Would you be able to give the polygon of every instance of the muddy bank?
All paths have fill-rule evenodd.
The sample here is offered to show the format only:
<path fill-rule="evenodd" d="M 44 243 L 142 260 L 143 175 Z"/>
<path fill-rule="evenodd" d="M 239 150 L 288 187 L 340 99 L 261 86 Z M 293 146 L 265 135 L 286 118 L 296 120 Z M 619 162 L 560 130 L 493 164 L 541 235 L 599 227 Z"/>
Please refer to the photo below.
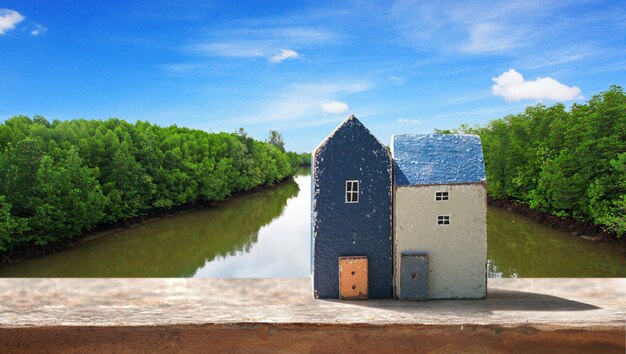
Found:
<path fill-rule="evenodd" d="M 598 225 L 569 218 L 561 218 L 551 214 L 532 209 L 529 206 L 504 199 L 496 199 L 488 197 L 487 201 L 490 206 L 501 208 L 529 218 L 537 222 L 546 226 L 562 230 L 582 238 L 611 248 L 623 254 L 626 254 L 626 235 L 619 238 L 616 233 L 606 232 Z"/>
<path fill-rule="evenodd" d="M 138 217 L 121 220 L 108 224 L 102 224 L 93 229 L 73 238 L 65 240 L 61 240 L 39 247 L 33 247 L 33 246 L 17 248 L 8 253 L 0 254 L 0 264 L 13 264 L 25 259 L 38 257 L 62 251 L 76 246 L 97 238 L 108 235 L 127 229 L 141 226 L 154 221 L 203 209 L 219 207 L 223 202 L 267 190 L 277 188 L 283 184 L 293 180 L 293 177 L 289 177 L 271 185 L 259 186 L 249 190 L 236 193 L 220 201 L 198 202 L 190 203 L 174 207 L 168 210 L 153 211 Z"/>

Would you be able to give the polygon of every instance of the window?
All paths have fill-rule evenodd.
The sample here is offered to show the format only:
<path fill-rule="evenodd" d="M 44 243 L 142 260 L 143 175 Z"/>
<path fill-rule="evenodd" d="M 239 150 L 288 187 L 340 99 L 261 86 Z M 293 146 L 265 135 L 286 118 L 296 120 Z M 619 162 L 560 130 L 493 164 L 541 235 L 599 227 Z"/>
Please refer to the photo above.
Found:
<path fill-rule="evenodd" d="M 437 191 L 435 194 L 435 200 L 438 201 L 444 201 L 449 199 L 448 191 Z"/>
<path fill-rule="evenodd" d="M 449 225 L 450 223 L 450 215 L 438 215 L 437 220 L 437 224 L 440 225 Z"/>
<path fill-rule="evenodd" d="M 348 180 L 346 181 L 346 185 L 345 202 L 348 203 L 358 203 L 359 201 L 359 181 L 357 180 Z"/>

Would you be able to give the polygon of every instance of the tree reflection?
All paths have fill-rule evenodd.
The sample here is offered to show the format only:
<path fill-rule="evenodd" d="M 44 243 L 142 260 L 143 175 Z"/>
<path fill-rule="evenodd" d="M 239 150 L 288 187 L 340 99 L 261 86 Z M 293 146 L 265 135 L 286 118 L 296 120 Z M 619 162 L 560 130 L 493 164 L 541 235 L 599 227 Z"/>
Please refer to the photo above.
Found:
<path fill-rule="evenodd" d="M 101 237 L 66 251 L 44 257 L 22 261 L 13 265 L 0 267 L 0 276 L 77 277 L 190 277 L 207 262 L 249 251 L 258 240 L 258 233 L 261 228 L 280 216 L 283 212 L 288 200 L 298 195 L 299 189 L 298 184 L 291 179 L 278 185 L 222 202 L 208 209 L 192 211 L 158 220 L 108 236 Z"/>

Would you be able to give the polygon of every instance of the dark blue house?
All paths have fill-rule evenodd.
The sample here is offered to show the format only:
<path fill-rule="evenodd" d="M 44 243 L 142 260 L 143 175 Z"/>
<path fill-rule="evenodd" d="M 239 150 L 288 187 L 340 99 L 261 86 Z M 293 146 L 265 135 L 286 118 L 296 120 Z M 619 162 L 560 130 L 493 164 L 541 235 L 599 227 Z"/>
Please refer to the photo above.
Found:
<path fill-rule="evenodd" d="M 388 149 L 378 141 L 352 114 L 334 130 L 314 151 L 312 159 L 312 278 L 315 298 L 390 298 L 393 294 L 392 203 L 392 162 Z"/>

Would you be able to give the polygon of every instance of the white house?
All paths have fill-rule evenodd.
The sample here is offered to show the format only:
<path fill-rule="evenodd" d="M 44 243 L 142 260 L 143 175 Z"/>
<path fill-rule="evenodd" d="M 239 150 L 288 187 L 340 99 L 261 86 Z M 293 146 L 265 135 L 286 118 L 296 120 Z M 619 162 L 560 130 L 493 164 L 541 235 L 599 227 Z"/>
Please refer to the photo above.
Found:
<path fill-rule="evenodd" d="M 401 299 L 473 299 L 486 297 L 486 265 L 487 245 L 486 222 L 486 178 L 480 137 L 472 135 L 446 135 L 431 134 L 427 135 L 393 135 L 391 148 L 394 167 L 394 206 L 394 296 Z"/>

